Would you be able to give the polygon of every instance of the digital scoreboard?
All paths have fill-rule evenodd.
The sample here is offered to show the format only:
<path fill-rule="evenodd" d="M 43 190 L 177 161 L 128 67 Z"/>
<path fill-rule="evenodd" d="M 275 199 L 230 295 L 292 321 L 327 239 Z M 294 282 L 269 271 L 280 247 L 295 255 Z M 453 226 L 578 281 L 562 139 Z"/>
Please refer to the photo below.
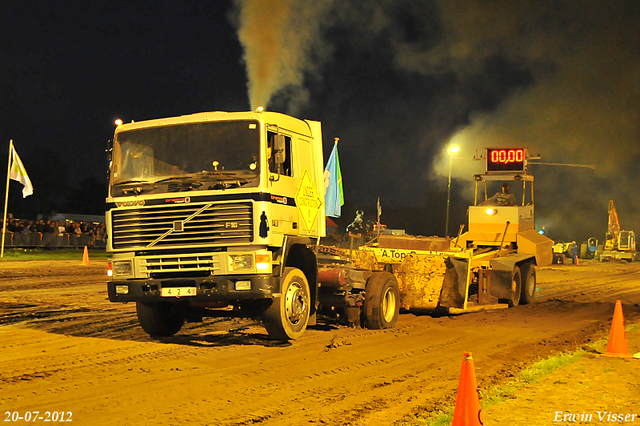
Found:
<path fill-rule="evenodd" d="M 524 148 L 487 148 L 486 165 L 486 172 L 525 172 L 526 149 Z"/>

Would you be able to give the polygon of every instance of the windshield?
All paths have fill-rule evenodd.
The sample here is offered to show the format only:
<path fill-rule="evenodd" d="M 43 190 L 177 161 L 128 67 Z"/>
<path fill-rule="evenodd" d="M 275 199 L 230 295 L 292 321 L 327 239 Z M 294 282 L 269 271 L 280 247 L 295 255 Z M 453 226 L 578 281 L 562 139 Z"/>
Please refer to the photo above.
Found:
<path fill-rule="evenodd" d="M 114 195 L 128 195 L 126 185 L 144 184 L 139 192 L 163 191 L 162 184 L 174 182 L 173 190 L 220 189 L 233 186 L 250 185 L 257 185 L 259 174 L 259 123 L 255 120 L 191 123 L 118 132 L 114 142 L 114 152 L 111 170 L 112 187 L 122 187 L 122 194 L 115 193 Z M 178 180 L 182 184 L 176 189 L 175 184 Z"/>

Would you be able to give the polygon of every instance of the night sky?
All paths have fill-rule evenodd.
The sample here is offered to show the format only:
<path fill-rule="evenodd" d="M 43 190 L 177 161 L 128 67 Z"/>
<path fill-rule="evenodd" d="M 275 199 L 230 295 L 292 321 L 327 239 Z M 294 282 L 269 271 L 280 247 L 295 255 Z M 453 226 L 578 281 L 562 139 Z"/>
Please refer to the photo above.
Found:
<path fill-rule="evenodd" d="M 536 2 L 448 0 L 301 0 L 117 1 L 45 2 L 5 0 L 0 11 L 0 161 L 6 162 L 9 138 L 13 140 L 35 187 L 34 195 L 23 201 L 18 183 L 11 184 L 10 211 L 22 217 L 57 211 L 98 214 L 104 203 L 106 176 L 105 146 L 113 134 L 115 117 L 135 121 L 214 110 L 237 111 L 264 105 L 269 109 L 323 122 L 325 160 L 336 135 L 342 139 L 339 145 L 346 204 L 340 222 L 350 223 L 356 208 L 364 208 L 367 219 L 374 219 L 376 198 L 381 197 L 384 224 L 416 234 L 444 235 L 449 160 L 445 150 L 452 141 L 462 148 L 452 163 L 451 233 L 466 221 L 466 208 L 473 198 L 472 174 L 482 172 L 482 163 L 470 159 L 486 147 L 526 147 L 543 162 L 575 166 L 531 165 L 535 180 L 536 220 L 556 240 L 584 240 L 589 236 L 605 237 L 608 201 L 614 199 L 623 229 L 640 230 L 640 45 L 640 4 L 626 0 L 576 1 L 541 0 Z"/>

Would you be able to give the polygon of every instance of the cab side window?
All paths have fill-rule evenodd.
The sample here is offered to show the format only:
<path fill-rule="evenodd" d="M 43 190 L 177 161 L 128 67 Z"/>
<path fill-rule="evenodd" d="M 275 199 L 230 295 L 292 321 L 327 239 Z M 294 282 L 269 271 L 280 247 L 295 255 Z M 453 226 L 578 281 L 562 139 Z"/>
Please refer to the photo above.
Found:
<path fill-rule="evenodd" d="M 292 176 L 291 141 L 291 137 L 285 135 L 285 160 L 283 164 L 277 164 L 275 161 L 275 142 L 274 142 L 276 133 L 269 131 L 267 134 L 267 154 L 269 169 L 271 173 L 287 176 Z"/>

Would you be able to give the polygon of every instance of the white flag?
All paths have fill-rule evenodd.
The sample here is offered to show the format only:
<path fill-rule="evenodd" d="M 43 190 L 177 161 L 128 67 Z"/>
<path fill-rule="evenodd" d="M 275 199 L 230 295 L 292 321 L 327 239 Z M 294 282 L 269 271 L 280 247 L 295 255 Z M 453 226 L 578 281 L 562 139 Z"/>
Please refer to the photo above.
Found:
<path fill-rule="evenodd" d="M 20 182 L 24 187 L 22 192 L 23 194 L 23 198 L 33 194 L 33 186 L 21 161 L 14 147 L 11 144 L 11 156 L 10 179 Z"/>

